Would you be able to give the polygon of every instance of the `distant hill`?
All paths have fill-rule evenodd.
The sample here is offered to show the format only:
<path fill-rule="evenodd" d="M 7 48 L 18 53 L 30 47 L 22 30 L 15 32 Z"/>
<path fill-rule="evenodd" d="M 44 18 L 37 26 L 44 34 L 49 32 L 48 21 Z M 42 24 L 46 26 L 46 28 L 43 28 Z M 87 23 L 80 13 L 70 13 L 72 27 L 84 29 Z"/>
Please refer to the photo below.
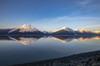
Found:
<path fill-rule="evenodd" d="M 0 29 L 0 35 L 7 35 L 8 33 L 11 29 Z"/>

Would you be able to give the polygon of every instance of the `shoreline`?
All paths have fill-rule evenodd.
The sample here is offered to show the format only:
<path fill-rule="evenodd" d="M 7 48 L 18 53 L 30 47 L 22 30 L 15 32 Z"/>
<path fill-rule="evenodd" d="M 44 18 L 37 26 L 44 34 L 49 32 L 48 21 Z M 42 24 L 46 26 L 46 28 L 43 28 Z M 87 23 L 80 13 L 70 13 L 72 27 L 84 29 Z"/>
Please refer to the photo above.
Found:
<path fill-rule="evenodd" d="M 100 50 L 98 51 L 88 52 L 86 53 L 76 54 L 65 57 L 55 59 L 47 60 L 36 62 L 26 63 L 13 65 L 16 66 L 100 66 Z"/>

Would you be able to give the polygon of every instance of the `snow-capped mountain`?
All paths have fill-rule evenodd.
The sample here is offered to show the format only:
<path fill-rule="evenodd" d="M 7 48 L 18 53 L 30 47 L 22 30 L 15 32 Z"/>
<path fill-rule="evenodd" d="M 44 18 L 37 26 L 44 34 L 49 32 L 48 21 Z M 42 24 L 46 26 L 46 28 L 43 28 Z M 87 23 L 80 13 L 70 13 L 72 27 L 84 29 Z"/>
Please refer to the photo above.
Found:
<path fill-rule="evenodd" d="M 73 29 L 66 27 L 64 27 L 60 29 L 55 31 L 53 34 L 56 35 L 54 34 L 59 35 L 74 35 L 74 31 L 75 32 Z"/>
<path fill-rule="evenodd" d="M 32 26 L 27 24 L 24 25 L 20 27 L 14 28 L 9 31 L 9 33 L 13 32 L 18 30 L 20 32 L 30 32 L 39 31 L 39 30 Z"/>
<path fill-rule="evenodd" d="M 85 29 L 77 30 L 66 27 L 64 27 L 59 30 L 57 30 L 52 34 L 57 35 L 94 35 L 96 34 L 90 31 Z"/>
<path fill-rule="evenodd" d="M 73 29 L 66 27 L 64 27 L 60 30 L 64 30 L 69 32 L 73 32 Z"/>
<path fill-rule="evenodd" d="M 60 29 L 55 31 L 55 32 L 59 31 L 63 31 L 74 32 L 74 30 L 73 29 L 66 27 L 64 27 Z"/>
<path fill-rule="evenodd" d="M 76 29 L 73 30 L 76 32 L 80 32 L 80 30 Z"/>

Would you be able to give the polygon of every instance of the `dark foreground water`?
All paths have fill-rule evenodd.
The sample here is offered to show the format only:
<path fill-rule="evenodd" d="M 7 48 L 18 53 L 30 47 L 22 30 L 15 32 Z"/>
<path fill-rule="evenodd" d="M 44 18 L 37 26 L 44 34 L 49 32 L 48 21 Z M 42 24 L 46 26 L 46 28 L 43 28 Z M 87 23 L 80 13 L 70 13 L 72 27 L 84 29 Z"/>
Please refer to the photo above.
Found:
<path fill-rule="evenodd" d="M 80 53 L 89 52 L 100 50 L 100 37 L 98 36 L 53 36 L 55 37 L 50 36 L 46 37 L 48 36 L 0 36 L 0 66 L 10 65 L 19 64 L 28 63 L 33 62 L 46 60 L 51 59 L 58 58 L 66 56 L 70 56 L 71 55 Z"/>

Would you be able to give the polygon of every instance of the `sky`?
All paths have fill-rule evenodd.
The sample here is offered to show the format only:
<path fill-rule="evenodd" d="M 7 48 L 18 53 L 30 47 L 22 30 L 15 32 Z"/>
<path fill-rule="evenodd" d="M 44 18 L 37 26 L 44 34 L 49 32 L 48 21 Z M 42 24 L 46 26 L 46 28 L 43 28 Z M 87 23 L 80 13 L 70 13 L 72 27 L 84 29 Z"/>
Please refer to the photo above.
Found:
<path fill-rule="evenodd" d="M 25 24 L 29 24 L 35 27 L 40 30 L 45 31 L 43 30 L 50 31 L 51 31 L 59 29 L 63 27 L 68 27 L 74 29 L 83 29 L 83 28 L 94 31 L 99 30 L 100 30 L 100 0 L 0 0 L 0 28 L 12 28 L 21 26 Z"/>

